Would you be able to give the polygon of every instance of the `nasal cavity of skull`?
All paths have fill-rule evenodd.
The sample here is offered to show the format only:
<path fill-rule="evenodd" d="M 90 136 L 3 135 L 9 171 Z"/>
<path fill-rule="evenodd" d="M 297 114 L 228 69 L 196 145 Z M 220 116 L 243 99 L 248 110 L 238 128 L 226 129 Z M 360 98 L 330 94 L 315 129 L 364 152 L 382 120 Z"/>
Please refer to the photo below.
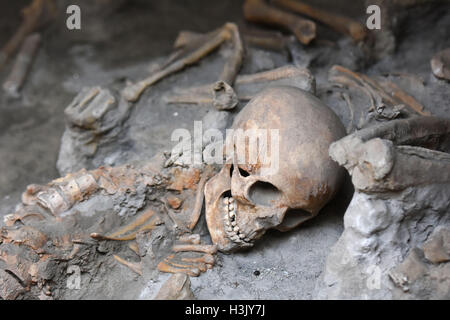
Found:
<path fill-rule="evenodd" d="M 248 195 L 253 204 L 263 206 L 273 206 L 278 203 L 282 195 L 280 190 L 273 185 L 267 182 L 261 181 L 257 181 L 250 187 Z"/>
<path fill-rule="evenodd" d="M 243 169 L 238 167 L 240 175 L 243 177 L 247 177 L 251 174 L 250 173 Z M 234 165 L 231 165 L 230 172 L 230 178 L 233 174 L 234 168 Z"/>

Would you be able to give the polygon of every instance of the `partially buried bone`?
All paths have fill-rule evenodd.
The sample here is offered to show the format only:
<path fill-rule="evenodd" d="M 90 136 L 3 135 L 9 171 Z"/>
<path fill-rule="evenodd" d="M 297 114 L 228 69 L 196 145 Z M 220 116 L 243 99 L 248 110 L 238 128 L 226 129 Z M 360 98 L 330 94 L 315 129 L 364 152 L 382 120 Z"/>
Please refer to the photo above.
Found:
<path fill-rule="evenodd" d="M 105 144 L 113 141 L 122 130 L 123 124 L 130 114 L 132 104 L 121 97 L 118 94 L 111 90 L 99 87 L 93 87 L 89 88 L 83 88 L 79 94 L 75 97 L 69 106 L 65 109 L 66 129 L 63 135 L 61 143 L 61 147 L 57 164 L 58 170 L 63 174 L 67 174 L 70 168 L 82 169 L 88 165 L 84 159 L 95 154 L 101 143 Z"/>
<path fill-rule="evenodd" d="M 432 58 L 431 63 L 432 72 L 437 78 L 449 80 L 450 82 L 450 48 L 445 49 L 439 52 Z"/>
<path fill-rule="evenodd" d="M 244 49 L 238 28 L 234 23 L 226 23 L 222 28 L 202 36 L 191 43 L 187 44 L 179 39 L 175 44 L 175 48 L 180 47 L 180 49 L 170 56 L 164 65 L 149 77 L 136 83 L 127 86 L 123 91 L 123 96 L 129 101 L 133 102 L 139 99 L 144 90 L 165 77 L 181 70 L 188 66 L 197 62 L 217 48 L 225 41 L 230 41 L 233 47 L 233 52 L 225 64 L 223 71 L 218 80 L 211 93 L 214 98 L 214 105 L 219 109 L 231 109 L 237 104 L 237 100 L 231 87 L 240 68 L 243 60 Z"/>
<path fill-rule="evenodd" d="M 19 96 L 19 91 L 23 85 L 26 79 L 26 77 L 32 65 L 33 60 L 39 46 L 41 39 L 41 35 L 36 33 L 26 37 L 18 54 L 15 61 L 10 74 L 7 79 L 4 83 L 3 86 L 4 91 L 10 96 L 15 97 Z"/>
<path fill-rule="evenodd" d="M 337 31 L 351 36 L 354 41 L 362 41 L 367 35 L 366 27 L 362 24 L 347 17 L 320 9 L 310 5 L 301 1 L 289 0 L 272 0 L 272 3 L 281 7 L 309 17 L 329 26 Z"/>
<path fill-rule="evenodd" d="M 164 167 L 165 157 L 161 153 L 146 163 L 113 167 L 102 167 L 90 171 L 82 170 L 57 179 L 46 185 L 30 185 L 22 197 L 23 201 L 13 214 L 4 217 L 5 227 L 0 229 L 0 282 L 3 286 L 0 291 L 0 297 L 4 299 L 29 298 L 63 298 L 65 286 L 68 275 L 64 271 L 71 265 L 91 271 L 93 276 L 103 280 L 105 269 L 109 273 L 116 271 L 107 266 L 114 260 L 139 275 L 144 274 L 150 266 L 164 272 L 181 273 L 197 276 L 213 266 L 216 247 L 202 242 L 199 235 L 187 232 L 198 219 L 198 210 L 192 210 L 202 197 L 202 186 L 211 173 L 204 176 L 199 168 Z M 178 211 L 173 213 L 178 218 L 174 222 L 162 202 L 157 199 L 176 196 L 183 200 L 176 206 Z M 156 232 L 156 241 L 162 236 L 164 240 L 161 252 L 148 251 L 153 245 L 151 235 Z M 137 202 L 143 194 L 145 201 Z M 134 257 L 123 255 L 127 251 Z M 89 290 L 89 283 L 82 289 Z"/>
<path fill-rule="evenodd" d="M 16 51 L 21 45 L 25 38 L 45 25 L 50 21 L 56 17 L 56 7 L 53 0 L 34 0 L 31 4 L 23 10 L 24 20 L 15 33 L 4 46 L 0 51 L 0 70 L 6 62 Z"/>
<path fill-rule="evenodd" d="M 238 98 L 241 101 L 247 101 L 253 98 L 259 92 L 269 87 L 283 85 L 287 85 L 299 88 L 312 93 L 315 93 L 315 79 L 308 69 L 291 66 L 285 66 L 276 69 L 259 73 L 247 75 L 241 75 L 237 77 L 234 88 Z M 213 101 L 209 93 L 212 84 L 197 87 L 185 88 L 180 88 L 174 89 L 173 93 L 167 94 L 164 98 L 167 103 L 182 104 L 203 104 L 208 105 Z"/>
<path fill-rule="evenodd" d="M 360 93 L 367 97 L 368 103 L 365 110 L 355 110 L 349 95 L 343 96 L 349 108 L 355 123 L 349 124 L 349 126 L 359 128 L 368 126 L 372 121 L 387 121 L 398 118 L 404 118 L 421 115 L 430 115 L 430 112 L 426 110 L 422 104 L 409 94 L 400 88 L 394 83 L 382 77 L 371 78 L 366 75 L 354 72 L 341 66 L 335 65 L 330 69 L 328 79 L 330 83 L 345 87 L 351 89 L 355 89 Z M 358 121 L 355 111 L 360 112 Z"/>
<path fill-rule="evenodd" d="M 308 44 L 316 37 L 316 26 L 314 22 L 297 16 L 269 5 L 263 0 L 246 0 L 243 6 L 244 16 L 247 21 L 272 25 L 279 26 L 292 32 L 301 43 Z"/>

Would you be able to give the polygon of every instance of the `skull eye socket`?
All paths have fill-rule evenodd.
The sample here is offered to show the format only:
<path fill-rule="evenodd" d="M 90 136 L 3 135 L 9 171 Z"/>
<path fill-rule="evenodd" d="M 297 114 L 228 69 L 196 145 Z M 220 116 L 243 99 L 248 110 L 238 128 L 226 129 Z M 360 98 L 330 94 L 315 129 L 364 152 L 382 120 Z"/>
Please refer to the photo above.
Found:
<path fill-rule="evenodd" d="M 251 201 L 255 204 L 263 206 L 274 206 L 281 198 L 282 194 L 280 190 L 270 183 L 261 181 L 258 181 L 252 185 L 249 190 L 249 197 Z"/>

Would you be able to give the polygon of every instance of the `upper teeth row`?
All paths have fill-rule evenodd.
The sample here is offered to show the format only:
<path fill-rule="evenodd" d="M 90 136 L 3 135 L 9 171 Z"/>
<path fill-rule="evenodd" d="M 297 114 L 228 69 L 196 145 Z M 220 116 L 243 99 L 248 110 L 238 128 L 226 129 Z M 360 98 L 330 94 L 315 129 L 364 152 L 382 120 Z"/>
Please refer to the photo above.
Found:
<path fill-rule="evenodd" d="M 237 243 L 250 242 L 250 239 L 246 238 L 245 234 L 241 233 L 236 221 L 236 209 L 235 202 L 233 197 L 224 197 L 223 202 L 224 206 L 225 230 L 229 238 L 233 241 Z"/>

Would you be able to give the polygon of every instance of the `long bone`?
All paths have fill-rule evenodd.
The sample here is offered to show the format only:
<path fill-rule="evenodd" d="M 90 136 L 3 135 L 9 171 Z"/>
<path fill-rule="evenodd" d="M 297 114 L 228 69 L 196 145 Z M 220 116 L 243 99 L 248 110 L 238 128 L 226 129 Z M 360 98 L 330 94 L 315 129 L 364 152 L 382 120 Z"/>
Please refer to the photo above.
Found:
<path fill-rule="evenodd" d="M 432 114 L 424 108 L 424 106 L 413 97 L 401 89 L 392 82 L 385 80 L 378 81 L 363 74 L 357 73 L 338 65 L 334 65 L 330 70 L 328 79 L 330 82 L 348 87 L 354 87 L 363 92 L 369 99 L 370 103 L 369 112 L 373 112 L 384 113 L 386 105 L 393 109 L 394 117 L 398 107 L 401 106 L 408 106 L 407 115 L 417 115 L 428 116 Z"/>
<path fill-rule="evenodd" d="M 194 41 L 191 45 L 186 45 L 171 55 L 163 66 L 149 77 L 134 84 L 128 86 L 123 90 L 123 95 L 127 100 L 132 102 L 137 101 L 145 89 L 169 75 L 179 71 L 190 65 L 194 64 L 217 48 L 225 41 L 231 41 L 234 49 L 232 55 L 226 63 L 220 76 L 213 89 L 214 105 L 219 109 L 232 109 L 237 103 L 237 99 L 231 87 L 242 64 L 244 52 L 244 47 L 237 26 L 233 23 L 226 23 L 223 27 L 198 39 L 198 41 Z M 176 47 L 180 47 L 180 43 L 176 43 Z"/>
<path fill-rule="evenodd" d="M 441 51 L 434 55 L 431 61 L 431 66 L 433 74 L 438 78 L 443 79 L 449 80 L 450 82 L 450 48 L 448 48 Z"/>
<path fill-rule="evenodd" d="M 316 27 L 315 23 L 309 20 L 301 18 L 290 13 L 271 6 L 265 3 L 264 0 L 246 0 L 243 6 L 244 15 L 245 19 L 251 22 L 261 23 L 279 26 L 292 32 L 301 43 L 308 44 L 316 37 Z"/>
<path fill-rule="evenodd" d="M 19 95 L 19 91 L 26 79 L 27 74 L 32 65 L 32 62 L 39 46 L 41 39 L 40 34 L 36 33 L 26 37 L 20 50 L 17 56 L 10 74 L 7 79 L 3 84 L 3 88 L 8 95 L 15 97 Z"/>
<path fill-rule="evenodd" d="M 288 0 L 272 0 L 272 3 L 281 7 L 309 17 L 329 26 L 339 32 L 349 35 L 356 41 L 362 41 L 367 35 L 366 27 L 360 23 L 347 17 L 320 9 L 300 1 Z"/>
<path fill-rule="evenodd" d="M 56 16 L 56 8 L 53 0 L 34 0 L 31 4 L 23 10 L 24 20 L 15 33 L 0 51 L 0 70 L 7 61 L 16 51 L 19 48 L 23 41 L 27 36 L 43 26 Z"/>
<path fill-rule="evenodd" d="M 246 75 L 239 75 L 236 79 L 234 87 L 237 97 L 241 101 L 248 101 L 256 94 L 268 86 L 283 85 L 288 85 L 301 88 L 306 91 L 315 92 L 315 80 L 311 73 L 306 69 L 292 66 L 284 66 L 279 68 L 254 74 Z M 209 84 L 196 87 L 184 88 L 177 88 L 171 93 L 164 96 L 165 102 L 175 104 L 205 104 L 209 105 L 212 101 L 212 97 L 209 93 L 213 84 Z"/>

